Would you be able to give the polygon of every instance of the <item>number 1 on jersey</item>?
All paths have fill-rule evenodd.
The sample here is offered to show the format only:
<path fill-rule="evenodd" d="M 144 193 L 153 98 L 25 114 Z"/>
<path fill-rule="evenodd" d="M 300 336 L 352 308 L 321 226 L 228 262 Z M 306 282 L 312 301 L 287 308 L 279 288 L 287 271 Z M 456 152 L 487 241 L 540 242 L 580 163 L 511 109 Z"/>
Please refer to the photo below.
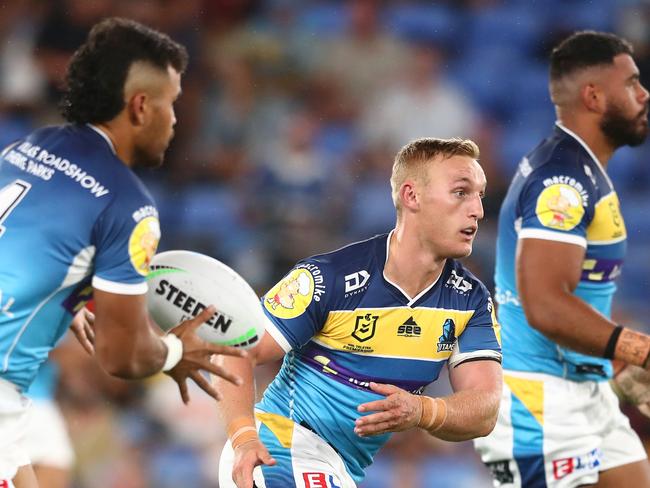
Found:
<path fill-rule="evenodd" d="M 0 237 L 4 234 L 5 228 L 2 224 L 18 204 L 26 195 L 31 188 L 31 184 L 19 179 L 15 179 L 12 183 L 0 189 Z"/>

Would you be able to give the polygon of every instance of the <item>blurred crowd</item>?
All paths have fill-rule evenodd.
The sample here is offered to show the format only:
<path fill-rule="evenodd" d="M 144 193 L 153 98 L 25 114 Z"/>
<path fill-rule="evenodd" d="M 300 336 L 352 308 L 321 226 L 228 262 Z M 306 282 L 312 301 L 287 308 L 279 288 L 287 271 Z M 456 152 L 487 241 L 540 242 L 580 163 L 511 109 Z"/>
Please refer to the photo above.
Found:
<path fill-rule="evenodd" d="M 614 31 L 633 42 L 643 83 L 650 85 L 650 4 L 641 0 L 454 0 L 432 2 L 397 0 L 2 0 L 0 12 L 0 147 L 40 125 L 61 122 L 57 107 L 68 59 L 97 20 L 112 14 L 136 19 L 162 30 L 187 47 L 191 60 L 177 107 L 176 135 L 162 169 L 141 174 L 158 203 L 163 233 L 161 249 L 192 249 L 217 257 L 235 268 L 262 294 L 299 259 L 393 228 L 394 216 L 388 180 L 394 154 L 403 144 L 416 137 L 468 137 L 477 141 L 488 180 L 486 212 L 469 265 L 486 284 L 492 283 L 496 222 L 499 205 L 518 161 L 551 129 L 555 115 L 547 92 L 547 57 L 550 47 L 576 28 Z M 216 487 L 218 457 L 225 435 L 208 397 L 197 390 L 189 407 L 183 407 L 171 381 L 157 378 L 141 385 L 110 380 L 73 346 L 64 361 L 58 392 L 79 458 L 74 471 L 74 487 Z M 364 488 L 489 487 L 487 475 L 468 443 L 448 444 L 412 432 L 396 436 L 369 471 Z M 629 235 L 629 253 L 615 304 L 619 319 L 634 325 L 650 315 L 648 292 L 650 228 L 647 221 L 650 145 L 619 150 L 608 168 L 620 195 Z M 274 369 L 260 373 L 261 387 L 272 378 Z M 443 392 L 449 386 L 435 384 L 432 393 Z M 649 431 L 632 411 L 633 422 Z"/>

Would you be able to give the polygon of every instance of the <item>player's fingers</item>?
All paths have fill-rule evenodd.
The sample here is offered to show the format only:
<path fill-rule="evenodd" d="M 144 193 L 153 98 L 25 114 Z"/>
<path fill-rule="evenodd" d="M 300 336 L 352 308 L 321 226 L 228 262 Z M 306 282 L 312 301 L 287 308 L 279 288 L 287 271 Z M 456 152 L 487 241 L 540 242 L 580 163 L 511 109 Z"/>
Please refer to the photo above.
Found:
<path fill-rule="evenodd" d="M 393 385 L 389 384 L 384 384 L 380 383 L 370 382 L 370 388 L 375 392 L 386 396 L 402 391 L 401 389 Z"/>
<path fill-rule="evenodd" d="M 399 418 L 399 415 L 393 410 L 390 411 L 380 412 L 361 417 L 355 420 L 355 426 L 359 427 L 372 424 L 375 424 L 392 420 Z"/>
<path fill-rule="evenodd" d="M 175 379 L 178 385 L 180 394 L 182 399 L 183 403 L 186 404 L 189 402 L 189 395 L 187 385 L 185 379 Z"/>
<path fill-rule="evenodd" d="M 201 325 L 209 320 L 216 312 L 216 308 L 212 305 L 210 305 L 199 314 L 195 317 L 187 322 L 191 329 L 197 329 Z"/>
<path fill-rule="evenodd" d="M 196 363 L 199 368 L 204 370 L 216 376 L 218 376 L 235 385 L 240 386 L 244 381 L 238 376 L 232 373 L 228 372 L 225 368 L 210 361 L 206 360 L 207 361 L 197 361 Z"/>
<path fill-rule="evenodd" d="M 226 355 L 243 357 L 247 357 L 248 355 L 246 351 L 242 349 L 234 347 L 214 344 L 208 343 L 206 341 L 206 349 L 209 353 L 214 354 Z"/>
<path fill-rule="evenodd" d="M 93 356 L 95 352 L 94 346 L 92 342 L 86 337 L 82 337 L 84 338 L 79 339 L 79 341 L 83 348 L 89 355 Z"/>
<path fill-rule="evenodd" d="M 80 327 L 78 324 L 74 324 L 69 327 L 82 347 L 90 356 L 94 355 L 94 346 L 90 342 L 87 337 L 82 324 Z"/>
<path fill-rule="evenodd" d="M 360 405 L 356 408 L 359 412 L 374 411 L 382 411 L 389 410 L 392 406 L 391 402 L 387 400 L 378 400 L 376 401 L 368 402 Z"/>
<path fill-rule="evenodd" d="M 94 343 L 95 337 L 95 333 L 92 324 L 88 322 L 84 322 L 84 329 L 89 340 Z"/>
<path fill-rule="evenodd" d="M 382 422 L 377 424 L 369 425 L 363 427 L 355 428 L 355 433 L 362 437 L 367 436 L 371 436 L 380 435 L 385 433 L 395 431 L 392 429 L 399 424 L 395 422 Z"/>
<path fill-rule="evenodd" d="M 90 324 L 88 325 L 93 325 L 95 320 L 95 316 L 92 312 L 85 308 L 84 309 L 84 315 L 86 319 L 86 321 Z"/>
<path fill-rule="evenodd" d="M 222 395 L 202 376 L 200 372 L 196 371 L 192 371 L 189 375 L 195 383 L 209 395 L 216 400 L 219 401 L 222 399 Z"/>
<path fill-rule="evenodd" d="M 266 453 L 261 456 L 260 455 L 260 460 L 265 464 L 263 465 L 272 466 L 276 464 L 276 460 L 267 452 Z"/>

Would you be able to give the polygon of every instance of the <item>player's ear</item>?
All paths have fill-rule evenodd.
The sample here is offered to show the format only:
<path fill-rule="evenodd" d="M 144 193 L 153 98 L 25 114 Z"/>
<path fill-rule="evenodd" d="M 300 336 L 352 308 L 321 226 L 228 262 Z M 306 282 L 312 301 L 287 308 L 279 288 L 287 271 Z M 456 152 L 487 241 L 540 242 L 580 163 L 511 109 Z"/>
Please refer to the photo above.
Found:
<path fill-rule="evenodd" d="M 605 112 L 606 108 L 606 103 L 604 91 L 599 86 L 592 83 L 589 83 L 582 86 L 580 90 L 580 97 L 583 104 L 590 112 L 598 113 L 600 114 Z"/>
<path fill-rule="evenodd" d="M 127 111 L 130 122 L 136 126 L 141 126 L 145 124 L 148 99 L 147 94 L 143 92 L 133 94 L 127 103 Z"/>
<path fill-rule="evenodd" d="M 406 179 L 400 188 L 399 195 L 403 209 L 414 211 L 419 209 L 419 196 L 416 189 L 416 185 L 415 181 L 411 179 Z"/>

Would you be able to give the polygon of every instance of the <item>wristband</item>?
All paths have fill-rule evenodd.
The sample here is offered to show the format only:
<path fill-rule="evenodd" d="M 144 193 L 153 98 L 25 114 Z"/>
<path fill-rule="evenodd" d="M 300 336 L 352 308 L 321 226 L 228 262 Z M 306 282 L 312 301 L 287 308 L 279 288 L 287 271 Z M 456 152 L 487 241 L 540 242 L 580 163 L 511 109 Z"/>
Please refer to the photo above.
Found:
<path fill-rule="evenodd" d="M 447 417 L 447 404 L 442 398 L 433 398 L 426 396 L 420 396 L 419 398 L 421 403 L 422 411 L 420 420 L 417 425 L 431 433 L 433 433 L 440 429 L 444 423 Z"/>
<path fill-rule="evenodd" d="M 624 327 L 619 324 L 614 329 L 611 334 L 607 344 L 604 352 L 603 357 L 607 359 L 613 359 L 616 348 L 617 343 L 621 333 Z"/>
<path fill-rule="evenodd" d="M 233 450 L 242 445 L 248 442 L 258 439 L 257 429 L 256 429 L 254 420 L 246 417 L 241 417 L 234 420 L 228 425 L 228 434 Z"/>
<path fill-rule="evenodd" d="M 167 347 L 167 355 L 161 371 L 166 372 L 175 367 L 180 361 L 183 355 L 183 344 L 179 337 L 172 333 L 170 333 L 160 338 Z"/>

